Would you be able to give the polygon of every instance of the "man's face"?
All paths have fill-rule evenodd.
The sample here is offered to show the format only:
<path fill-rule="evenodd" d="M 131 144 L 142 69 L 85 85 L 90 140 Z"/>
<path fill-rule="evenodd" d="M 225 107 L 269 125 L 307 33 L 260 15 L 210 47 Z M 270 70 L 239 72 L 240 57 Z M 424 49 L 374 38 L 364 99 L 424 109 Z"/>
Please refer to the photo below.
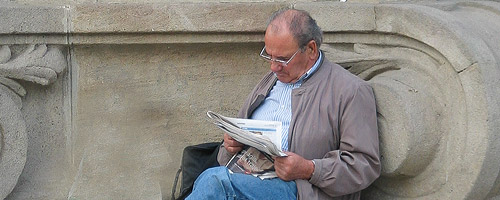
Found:
<path fill-rule="evenodd" d="M 278 32 L 272 24 L 266 29 L 265 40 L 265 52 L 269 55 L 274 59 L 286 60 L 290 59 L 295 52 L 298 52 L 289 63 L 285 66 L 284 66 L 278 62 L 271 62 L 270 70 L 275 73 L 277 77 L 281 82 L 288 83 L 293 83 L 297 81 L 311 66 L 307 66 L 311 64 L 308 62 L 307 57 L 303 51 L 297 51 L 299 47 L 297 43 L 289 31 L 283 30 L 283 26 Z"/>

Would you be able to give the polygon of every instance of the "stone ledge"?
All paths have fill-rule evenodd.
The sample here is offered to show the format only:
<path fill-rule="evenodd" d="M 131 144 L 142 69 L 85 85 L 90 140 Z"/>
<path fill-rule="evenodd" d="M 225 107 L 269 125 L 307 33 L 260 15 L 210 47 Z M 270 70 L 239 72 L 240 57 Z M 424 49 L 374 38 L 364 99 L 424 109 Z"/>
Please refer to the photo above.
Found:
<path fill-rule="evenodd" d="M 73 6 L 70 10 L 72 27 L 69 32 L 76 33 L 106 33 L 111 32 L 115 33 L 132 32 L 150 33 L 171 32 L 247 32 L 264 31 L 265 27 L 263 23 L 272 12 L 288 5 L 281 3 L 186 3 L 180 4 L 89 4 Z"/>
<path fill-rule="evenodd" d="M 353 31 L 367 32 L 375 30 L 374 5 L 370 4 L 348 4 L 336 2 L 299 2 L 294 4 L 288 3 L 273 3 L 269 2 L 261 3 L 225 3 L 208 2 L 204 3 L 144 3 L 126 4 L 122 3 L 96 4 L 78 4 L 63 6 L 31 6 L 10 4 L 10 6 L 0 6 L 0 16 L 7 22 L 0 26 L 0 38 L 3 44 L 22 44 L 39 43 L 62 44 L 140 44 L 163 43 L 215 43 L 262 42 L 266 18 L 274 11 L 283 7 L 293 7 L 310 11 L 322 27 L 324 32 Z M 335 12 L 335 11 L 350 9 L 350 12 Z M 357 21 L 362 23 L 352 23 Z"/>
<path fill-rule="evenodd" d="M 0 34 L 32 34 L 55 33 L 67 33 L 67 24 L 66 9 L 63 7 L 50 7 L 18 6 L 7 6 L 9 7 L 0 6 Z"/>
<path fill-rule="evenodd" d="M 293 7 L 308 11 L 317 22 L 324 32 L 360 31 L 361 32 L 372 31 L 376 29 L 375 16 L 375 4 L 344 3 L 336 2 L 319 2 L 315 3 L 298 3 Z M 347 12 L 344 10 L 350 10 Z"/>
<path fill-rule="evenodd" d="M 334 31 L 354 30 L 361 31 L 370 31 L 375 29 L 374 4 L 364 4 L 331 2 L 299 3 L 292 4 L 288 3 L 224 3 L 208 2 L 206 3 L 171 3 L 157 4 L 146 3 L 124 4 L 113 3 L 107 4 L 80 4 L 50 7 L 44 6 L 26 6 L 20 5 L 0 6 L 0 16 L 4 22 L 0 27 L 0 34 L 44 34 L 48 33 L 63 34 L 104 34 L 111 33 L 115 34 L 128 33 L 148 34 L 153 33 L 221 33 L 219 32 L 230 33 L 264 32 L 266 18 L 274 11 L 283 7 L 293 7 L 310 11 L 316 19 L 325 32 Z M 334 11 L 349 9 L 351 12 L 336 12 Z"/>

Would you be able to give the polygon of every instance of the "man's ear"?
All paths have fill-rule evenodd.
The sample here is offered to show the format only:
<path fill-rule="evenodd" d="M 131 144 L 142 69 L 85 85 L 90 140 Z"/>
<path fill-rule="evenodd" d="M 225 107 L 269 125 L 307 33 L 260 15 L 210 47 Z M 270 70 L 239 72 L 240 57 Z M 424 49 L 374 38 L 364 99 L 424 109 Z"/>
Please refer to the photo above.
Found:
<path fill-rule="evenodd" d="M 314 40 L 310 40 L 312 41 L 309 41 L 306 47 L 306 52 L 308 56 L 312 59 L 316 59 L 318 54 L 318 51 L 316 42 Z"/>

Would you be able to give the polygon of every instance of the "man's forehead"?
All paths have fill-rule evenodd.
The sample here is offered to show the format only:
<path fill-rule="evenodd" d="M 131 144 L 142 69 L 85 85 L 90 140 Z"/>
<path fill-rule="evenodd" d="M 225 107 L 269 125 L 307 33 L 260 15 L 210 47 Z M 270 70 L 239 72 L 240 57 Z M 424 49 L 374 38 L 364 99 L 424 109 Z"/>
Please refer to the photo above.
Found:
<path fill-rule="evenodd" d="M 295 40 L 292 35 L 288 27 L 289 27 L 286 21 L 281 18 L 278 18 L 271 22 L 266 30 L 265 38 L 266 52 L 272 54 L 277 54 L 273 56 L 288 56 L 289 52 L 288 51 L 295 48 Z"/>
<path fill-rule="evenodd" d="M 285 23 L 281 20 L 276 20 L 269 24 L 266 31 L 267 33 L 268 31 L 275 34 L 278 33 L 282 33 L 287 31 L 287 28 L 286 23 Z"/>

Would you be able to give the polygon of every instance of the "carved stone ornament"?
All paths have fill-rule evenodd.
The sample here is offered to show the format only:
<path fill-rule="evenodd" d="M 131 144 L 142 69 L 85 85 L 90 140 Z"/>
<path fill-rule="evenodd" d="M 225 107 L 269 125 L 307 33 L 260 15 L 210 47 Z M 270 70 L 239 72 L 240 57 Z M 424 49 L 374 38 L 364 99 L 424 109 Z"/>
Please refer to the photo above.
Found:
<path fill-rule="evenodd" d="M 26 161 L 27 147 L 27 137 L 25 121 L 21 112 L 22 104 L 22 97 L 26 95 L 26 90 L 15 80 L 21 80 L 28 81 L 43 85 L 48 85 L 52 83 L 57 79 L 57 75 L 65 69 L 66 65 L 66 60 L 60 49 L 43 45 L 13 46 L 4 45 L 0 47 L 0 181 L 0 199 L 4 199 L 14 188 L 23 169 Z M 11 48 L 25 48 L 17 55 L 13 52 Z"/>
<path fill-rule="evenodd" d="M 456 98 L 464 95 L 460 93 L 459 83 L 456 75 L 449 64 L 441 57 L 434 57 L 424 52 L 433 51 L 429 48 L 416 49 L 403 43 L 395 45 L 359 44 L 352 44 L 352 52 L 338 49 L 333 45 L 325 45 L 324 49 L 328 55 L 341 55 L 337 62 L 364 79 L 370 82 L 373 87 L 377 100 L 377 109 L 382 160 L 382 176 L 375 186 L 386 192 L 396 196 L 401 183 L 410 182 L 421 189 L 418 193 L 410 195 L 429 195 L 446 182 L 445 176 L 436 177 L 444 168 L 441 163 L 435 160 L 442 157 L 446 133 L 454 129 L 448 125 L 464 120 L 461 116 L 454 115 L 450 110 L 460 111 L 461 98 Z M 418 177 L 422 180 L 417 181 L 410 181 Z"/>
<path fill-rule="evenodd" d="M 499 117 L 498 90 L 500 66 L 497 59 L 500 54 L 499 48 L 488 48 L 498 45 L 498 23 L 489 23 L 487 27 L 477 23 L 464 23 L 456 19 L 462 16 L 468 20 L 479 22 L 486 12 L 491 12 L 491 22 L 498 22 L 498 4 L 492 4 L 484 3 L 449 3 L 426 6 L 410 5 L 382 5 L 376 8 L 376 30 L 364 33 L 345 32 L 327 35 L 328 42 L 321 46 L 327 57 L 367 81 L 372 85 L 376 99 L 380 140 L 380 150 L 382 166 L 382 175 L 361 195 L 368 199 L 489 199 L 500 195 L 500 168 L 498 131 Z M 459 12 L 468 9 L 468 15 Z"/>

